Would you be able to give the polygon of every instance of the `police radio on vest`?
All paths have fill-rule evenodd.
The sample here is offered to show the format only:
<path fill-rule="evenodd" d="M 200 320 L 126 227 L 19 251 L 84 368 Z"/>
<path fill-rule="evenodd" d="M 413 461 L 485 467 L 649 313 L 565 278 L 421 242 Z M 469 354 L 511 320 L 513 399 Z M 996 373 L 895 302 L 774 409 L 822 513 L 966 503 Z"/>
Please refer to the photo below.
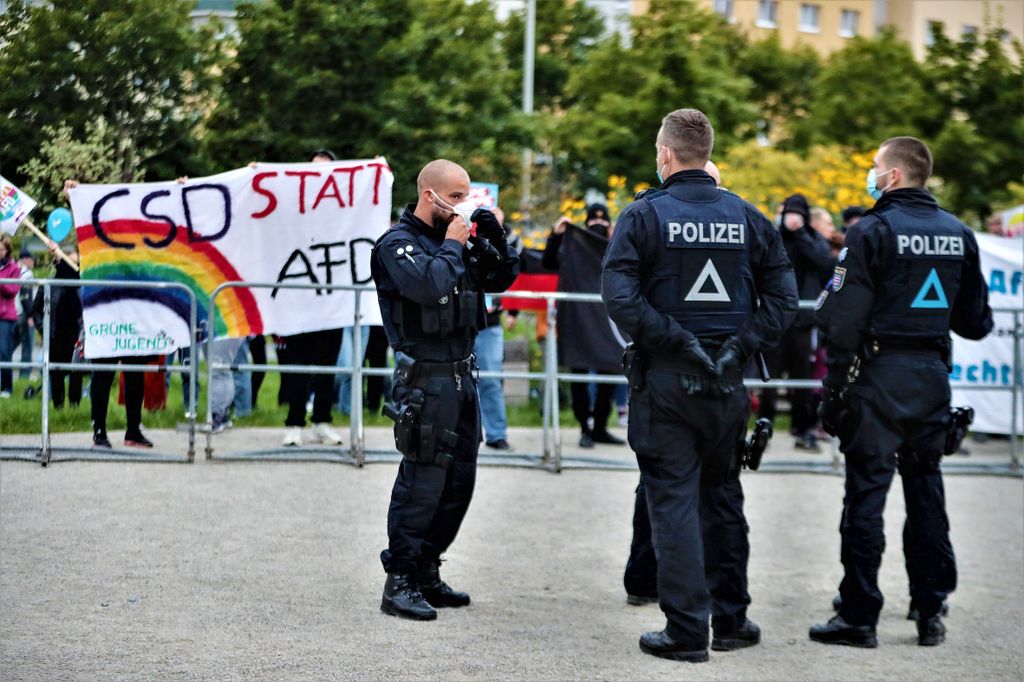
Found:
<path fill-rule="evenodd" d="M 963 238 L 959 236 L 935 235 L 911 235 L 899 234 L 897 238 L 898 254 L 903 255 L 908 248 L 912 255 L 940 256 L 964 256 L 964 245 Z"/>
<path fill-rule="evenodd" d="M 716 243 L 727 244 L 737 244 L 741 245 L 745 243 L 745 223 L 701 222 L 688 222 L 684 223 L 667 222 L 669 242 L 676 243 L 676 237 L 682 237 L 682 241 L 690 243 L 712 244 Z"/>

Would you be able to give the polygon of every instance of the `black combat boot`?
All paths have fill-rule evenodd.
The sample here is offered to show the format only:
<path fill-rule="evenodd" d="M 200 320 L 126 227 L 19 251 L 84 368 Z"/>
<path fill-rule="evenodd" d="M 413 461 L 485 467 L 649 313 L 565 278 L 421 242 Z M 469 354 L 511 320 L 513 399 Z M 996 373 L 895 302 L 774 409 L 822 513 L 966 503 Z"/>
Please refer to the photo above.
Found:
<path fill-rule="evenodd" d="M 656 593 L 652 594 L 635 594 L 627 593 L 627 604 L 634 606 L 643 606 L 645 605 L 659 602 L 659 597 Z"/>
<path fill-rule="evenodd" d="M 414 580 L 408 574 L 389 573 L 385 584 L 380 608 L 383 613 L 404 618 L 418 620 L 433 620 L 437 618 L 437 613 L 424 598 Z"/>
<path fill-rule="evenodd" d="M 917 620 L 918 640 L 919 646 L 936 646 L 944 642 L 946 630 L 940 616 L 937 615 L 930 618 Z"/>
<path fill-rule="evenodd" d="M 709 656 L 705 643 L 703 647 L 675 640 L 664 631 L 643 633 L 639 641 L 640 650 L 651 655 L 672 660 L 696 663 L 709 661 Z"/>
<path fill-rule="evenodd" d="M 467 593 L 455 591 L 439 577 L 439 564 L 431 562 L 420 566 L 417 576 L 418 585 L 426 601 L 435 608 L 454 607 L 463 607 L 469 605 L 471 601 L 470 597 Z"/>
<path fill-rule="evenodd" d="M 916 609 L 910 608 L 907 615 L 907 620 L 916 621 L 920 620 L 918 611 Z M 947 617 L 949 613 L 949 607 L 948 600 L 943 600 L 939 615 L 943 617 Z"/>
<path fill-rule="evenodd" d="M 812 625 L 809 631 L 809 636 L 811 640 L 822 643 L 844 645 L 863 648 L 876 648 L 878 644 L 875 627 L 866 625 L 862 626 L 848 624 L 841 616 L 837 615 L 823 625 Z"/>
<path fill-rule="evenodd" d="M 754 646 L 760 642 L 761 636 L 760 628 L 748 618 L 741 626 L 731 632 L 723 633 L 715 632 L 711 646 L 712 650 L 719 651 L 731 651 L 742 648 Z"/>

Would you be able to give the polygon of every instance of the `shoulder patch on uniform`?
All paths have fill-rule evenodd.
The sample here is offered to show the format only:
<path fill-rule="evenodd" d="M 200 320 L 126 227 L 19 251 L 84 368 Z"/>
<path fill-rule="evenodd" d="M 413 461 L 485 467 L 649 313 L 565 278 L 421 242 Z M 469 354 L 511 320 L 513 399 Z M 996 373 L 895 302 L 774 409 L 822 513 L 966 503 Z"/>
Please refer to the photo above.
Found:
<path fill-rule="evenodd" d="M 838 292 L 844 284 L 847 271 L 846 268 L 837 266 L 834 271 L 831 283 L 833 291 Z"/>
<path fill-rule="evenodd" d="M 840 263 L 844 262 L 847 256 L 849 251 L 848 247 L 843 247 L 839 253 L 838 258 L 838 262 Z"/>
<path fill-rule="evenodd" d="M 818 296 L 816 300 L 815 306 L 815 310 L 820 310 L 823 306 L 829 294 L 829 289 L 823 289 Z"/>

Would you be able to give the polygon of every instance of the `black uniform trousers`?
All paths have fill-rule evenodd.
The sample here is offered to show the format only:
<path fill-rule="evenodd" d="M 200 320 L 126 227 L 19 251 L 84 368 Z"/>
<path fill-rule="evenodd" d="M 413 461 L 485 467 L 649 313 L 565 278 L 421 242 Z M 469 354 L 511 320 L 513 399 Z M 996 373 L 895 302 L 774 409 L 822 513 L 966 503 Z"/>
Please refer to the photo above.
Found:
<path fill-rule="evenodd" d="M 630 445 L 636 453 L 651 522 L 653 543 L 657 565 L 657 587 L 661 607 L 667 618 L 666 632 L 674 639 L 697 650 L 708 646 L 708 620 L 717 632 L 728 633 L 743 624 L 750 601 L 746 576 L 749 553 L 748 527 L 743 511 L 743 494 L 739 479 L 738 447 L 745 434 L 749 408 L 747 393 L 741 388 L 725 396 L 692 395 L 687 392 L 684 377 L 675 371 L 648 370 L 643 390 L 632 392 L 628 432 Z"/>
<path fill-rule="evenodd" d="M 940 465 L 947 428 L 950 393 L 947 370 L 937 353 L 892 353 L 879 356 L 862 367 L 859 377 L 847 390 L 848 413 L 843 417 L 839 434 L 846 463 L 846 487 L 840 530 L 842 543 L 841 558 L 846 573 L 840 587 L 843 619 L 854 625 L 875 625 L 883 605 L 883 596 L 878 586 L 878 574 L 885 545 L 883 513 L 888 490 L 897 469 L 901 475 L 907 515 L 903 531 L 905 563 L 910 585 L 911 605 L 924 619 L 936 615 L 947 595 L 955 589 L 957 580 L 955 558 L 949 536 L 949 527 Z"/>
<path fill-rule="evenodd" d="M 792 327 L 786 331 L 780 344 L 766 354 L 766 363 L 771 376 L 781 378 L 784 374 L 790 379 L 812 379 L 814 361 L 812 343 L 812 327 L 806 327 Z M 793 431 L 797 434 L 803 434 L 813 429 L 817 423 L 817 417 L 811 391 L 807 389 L 787 389 L 791 408 L 791 423 Z M 761 406 L 758 415 L 774 421 L 776 416 L 777 388 L 764 388 L 761 393 Z"/>
<path fill-rule="evenodd" d="M 475 485 L 477 459 L 481 438 L 481 425 L 476 382 L 471 375 L 461 377 L 461 387 L 452 377 L 434 377 L 427 380 L 421 422 L 435 425 L 440 424 L 456 432 L 457 442 L 449 450 L 454 460 L 446 467 L 431 463 L 402 460 L 393 489 L 388 516 L 389 547 L 380 554 L 385 572 L 407 574 L 415 572 L 419 567 L 437 563 L 454 540 L 468 509 Z M 396 376 L 392 388 L 394 402 L 400 405 L 407 399 L 410 389 L 402 384 Z"/>
<path fill-rule="evenodd" d="M 624 571 L 623 582 L 627 594 L 642 597 L 657 597 L 657 563 L 651 529 L 651 524 L 645 488 L 642 477 L 635 491 L 635 499 L 633 519 L 633 532 L 629 557 Z"/>

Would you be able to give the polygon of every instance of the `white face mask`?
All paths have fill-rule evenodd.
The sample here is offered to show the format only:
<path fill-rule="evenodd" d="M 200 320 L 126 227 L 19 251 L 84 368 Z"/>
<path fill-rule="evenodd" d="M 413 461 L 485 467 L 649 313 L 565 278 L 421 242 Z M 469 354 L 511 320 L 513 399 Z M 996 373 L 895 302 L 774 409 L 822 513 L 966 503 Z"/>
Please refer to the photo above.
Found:
<path fill-rule="evenodd" d="M 467 200 L 453 206 L 442 199 L 434 190 L 430 190 L 437 201 L 441 203 L 440 207 L 444 210 L 450 211 L 462 217 L 468 227 L 472 225 L 471 218 L 477 207 L 474 202 Z"/>

